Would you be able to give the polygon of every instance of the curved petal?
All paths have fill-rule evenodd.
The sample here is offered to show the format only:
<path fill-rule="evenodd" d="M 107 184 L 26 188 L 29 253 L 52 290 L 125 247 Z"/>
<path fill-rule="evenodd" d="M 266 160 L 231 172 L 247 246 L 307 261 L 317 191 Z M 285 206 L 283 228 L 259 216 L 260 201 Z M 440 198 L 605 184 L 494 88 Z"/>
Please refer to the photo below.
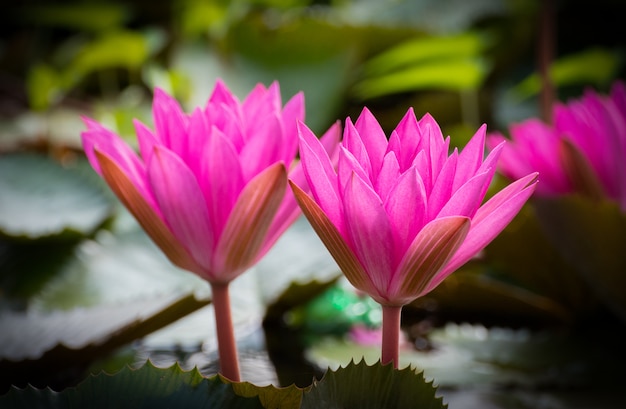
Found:
<path fill-rule="evenodd" d="M 240 162 L 234 147 L 227 136 L 215 127 L 212 127 L 204 151 L 199 156 L 201 169 L 199 175 L 199 183 L 206 200 L 210 220 L 216 240 L 221 234 L 228 218 L 245 184 Z"/>
<path fill-rule="evenodd" d="M 285 194 L 287 181 L 286 171 L 283 163 L 276 163 L 259 174 L 245 186 L 232 211 L 216 248 L 215 273 L 214 281 L 223 282 L 230 282 L 262 256 L 260 252 L 266 239 L 268 230 Z"/>
<path fill-rule="evenodd" d="M 163 147 L 156 146 L 151 161 L 148 165 L 148 172 L 149 180 L 157 202 L 165 220 L 170 229 L 191 255 L 206 271 L 210 271 L 211 265 L 211 255 L 216 239 L 211 228 L 207 206 L 195 176 L 176 154 Z"/>
<path fill-rule="evenodd" d="M 424 225 L 425 221 L 427 201 L 423 184 L 417 173 L 416 168 L 411 168 L 397 179 L 384 204 L 394 235 L 394 265 L 398 265 L 401 257 L 405 254 L 410 244 Z"/>
<path fill-rule="evenodd" d="M 367 152 L 372 167 L 373 183 L 376 180 L 382 166 L 384 156 L 386 152 L 388 142 L 385 134 L 379 123 L 369 110 L 364 107 L 355 124 L 355 128 L 361 136 L 363 144 Z"/>
<path fill-rule="evenodd" d="M 100 163 L 95 153 L 97 151 L 104 153 L 113 160 L 116 164 L 127 176 L 137 188 L 142 196 L 148 200 L 152 199 L 146 184 L 144 163 L 140 159 L 131 147 L 115 133 L 105 128 L 98 123 L 88 118 L 82 118 L 89 128 L 81 133 L 82 144 L 86 155 L 93 168 L 98 174 L 102 175 Z M 153 205 L 154 201 L 149 203 Z"/>
<path fill-rule="evenodd" d="M 462 245 L 451 260 L 429 286 L 427 292 L 436 286 L 448 275 L 464 264 L 493 240 L 510 222 L 517 214 L 528 199 L 533 193 L 537 185 L 537 173 L 533 173 L 512 183 L 495 195 L 488 201 L 480 207 L 473 219 L 471 229 Z"/>
<path fill-rule="evenodd" d="M 327 212 L 327 216 L 331 219 L 332 223 L 341 231 L 343 231 L 343 218 L 341 209 L 337 184 L 337 175 L 325 149 L 315 135 L 303 124 L 299 123 L 300 145 L 300 154 L 302 167 L 312 194 L 322 209 Z"/>
<path fill-rule="evenodd" d="M 102 170 L 103 177 L 115 194 L 136 219 L 149 236 L 164 253 L 173 264 L 188 271 L 204 276 L 205 271 L 197 264 L 163 221 L 160 211 L 149 204 L 123 170 L 105 153 L 96 150 L 95 154 Z"/>
<path fill-rule="evenodd" d="M 427 293 L 431 280 L 446 264 L 461 245 L 469 232 L 471 222 L 469 218 L 460 216 L 453 216 L 433 220 L 425 226 L 411 244 L 394 277 L 389 290 L 388 305 L 404 305 Z"/>
<path fill-rule="evenodd" d="M 372 296 L 378 295 L 378 290 L 370 280 L 366 272 L 336 227 L 314 200 L 295 184 L 290 181 L 290 185 L 297 200 L 301 208 L 307 219 L 343 273 L 354 287 Z"/>
<path fill-rule="evenodd" d="M 488 171 L 475 175 L 459 188 L 445 204 L 436 217 L 459 216 L 473 217 L 483 201 L 484 195 L 490 183 L 493 172 Z"/>
<path fill-rule="evenodd" d="M 161 143 L 176 153 L 183 158 L 186 158 L 188 149 L 186 135 L 188 123 L 188 118 L 183 112 L 177 100 L 159 88 L 156 88 L 154 92 L 153 107 L 153 117 L 155 128 L 155 134 Z"/>
<path fill-rule="evenodd" d="M 373 284 L 382 293 L 386 293 L 392 273 L 395 269 L 394 260 L 394 241 L 390 223 L 382 202 L 374 190 L 354 172 L 346 187 L 343 199 L 344 205 L 344 218 L 350 246 L 368 273 Z"/>
<path fill-rule="evenodd" d="M 459 159 L 452 190 L 455 191 L 471 177 L 476 174 L 482 163 L 485 153 L 486 131 L 487 125 L 483 124 L 472 137 L 461 151 L 459 155 Z"/>

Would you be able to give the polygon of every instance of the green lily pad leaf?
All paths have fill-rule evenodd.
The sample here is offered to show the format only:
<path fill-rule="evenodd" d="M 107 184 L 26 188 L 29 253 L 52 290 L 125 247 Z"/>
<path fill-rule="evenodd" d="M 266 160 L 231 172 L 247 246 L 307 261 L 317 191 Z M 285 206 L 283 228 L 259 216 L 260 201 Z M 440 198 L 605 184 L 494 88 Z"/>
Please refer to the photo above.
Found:
<path fill-rule="evenodd" d="M 0 327 L 4 329 L 0 334 L 0 386 L 34 384 L 48 385 L 60 374 L 72 370 L 78 371 L 75 376 L 97 358 L 107 355 L 116 349 L 148 334 L 208 304 L 208 299 L 198 299 L 192 294 L 182 295 L 177 294 L 166 297 L 138 300 L 133 302 L 64 311 L 45 312 L 39 311 L 16 312 L 6 311 L 0 313 Z"/>
<path fill-rule="evenodd" d="M 399 370 L 393 369 L 392 365 L 382 365 L 378 362 L 369 367 L 362 359 L 358 364 L 351 362 L 345 367 L 339 368 L 335 371 L 328 371 L 320 381 L 315 381 L 309 390 L 305 390 L 302 401 L 302 409 L 323 407 L 332 408 L 356 407 L 365 409 L 373 408 L 447 408 L 441 397 L 436 397 L 436 389 L 431 382 L 426 382 L 422 373 L 417 373 L 413 368 L 406 368 Z"/>
<path fill-rule="evenodd" d="M 302 390 L 294 385 L 288 387 L 280 388 L 270 385 L 261 387 L 249 382 L 241 382 L 239 383 L 232 383 L 233 388 L 236 393 L 241 396 L 250 397 L 258 396 L 264 408 L 269 409 L 295 409 L 299 408 L 302 400 Z"/>
<path fill-rule="evenodd" d="M 219 377 L 205 378 L 196 369 L 186 372 L 176 365 L 166 369 L 157 368 L 149 362 L 137 370 L 126 368 L 113 375 L 103 373 L 90 377 L 75 387 L 56 392 L 49 389 L 39 390 L 29 387 L 23 390 L 11 389 L 8 394 L 0 398 L 0 406 L 18 409 L 38 407 L 51 409 L 72 407 L 107 408 L 148 408 L 152 409 L 177 407 L 188 408 L 251 408 L 263 408 L 257 397 L 247 398 L 234 393 L 231 384 L 223 382 Z"/>
<path fill-rule="evenodd" d="M 615 202 L 605 201 L 594 201 L 577 195 L 548 199 L 534 199 L 534 204 L 539 221 L 548 238 L 564 258 L 580 272 L 599 299 L 603 302 L 619 316 L 626 320 L 626 254 L 624 247 L 626 240 L 626 216 Z"/>
<path fill-rule="evenodd" d="M 77 172 L 63 167 L 51 159 L 44 156 L 32 154 L 10 154 L 0 157 L 0 234 L 11 238 L 30 239 L 48 238 L 53 237 L 74 239 L 93 234 L 112 214 L 112 203 L 98 187 L 92 185 Z"/>

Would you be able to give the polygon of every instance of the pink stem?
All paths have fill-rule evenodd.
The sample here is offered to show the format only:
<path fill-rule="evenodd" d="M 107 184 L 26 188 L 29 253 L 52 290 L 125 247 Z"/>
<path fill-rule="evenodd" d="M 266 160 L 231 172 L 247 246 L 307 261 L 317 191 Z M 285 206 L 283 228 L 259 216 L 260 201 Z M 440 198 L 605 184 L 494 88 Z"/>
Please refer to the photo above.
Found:
<path fill-rule="evenodd" d="M 220 364 L 220 373 L 231 381 L 240 382 L 240 377 L 237 351 L 231 314 L 229 295 L 229 284 L 216 283 L 211 285 L 212 291 L 212 302 L 214 307 L 216 322 L 216 327 Z"/>
<path fill-rule="evenodd" d="M 382 306 L 383 317 L 382 324 L 383 324 L 382 345 L 382 356 L 381 360 L 382 364 L 387 364 L 392 361 L 394 368 L 398 368 L 399 352 L 399 342 L 402 306 L 386 306 Z"/>

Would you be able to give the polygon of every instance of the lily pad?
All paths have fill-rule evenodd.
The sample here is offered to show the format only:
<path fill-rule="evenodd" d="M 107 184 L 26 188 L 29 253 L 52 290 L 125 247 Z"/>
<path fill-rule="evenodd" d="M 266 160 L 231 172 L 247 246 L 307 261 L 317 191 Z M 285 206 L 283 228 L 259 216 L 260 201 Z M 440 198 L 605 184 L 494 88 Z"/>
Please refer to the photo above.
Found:
<path fill-rule="evenodd" d="M 236 395 L 231 385 L 217 377 L 205 378 L 195 369 L 186 373 L 177 365 L 163 370 L 148 363 L 137 370 L 125 369 L 113 375 L 103 373 L 90 377 L 74 388 L 69 388 L 61 392 L 55 392 L 49 389 L 39 390 L 29 387 L 23 390 L 13 389 L 0 399 L 0 404 L 16 409 L 37 407 L 49 409 L 74 407 L 105 408 L 169 408 L 173 407 L 204 408 L 263 408 L 257 397 L 248 398 Z"/>
<path fill-rule="evenodd" d="M 400 370 L 393 369 L 392 365 L 382 365 L 378 363 L 369 366 L 362 360 L 358 363 L 351 362 L 345 367 L 339 368 L 335 371 L 328 371 L 320 381 L 315 381 L 310 389 L 306 390 L 304 394 L 301 409 L 325 407 L 325 408 L 361 408 L 365 409 L 374 408 L 418 408 L 431 409 L 448 407 L 443 402 L 441 397 L 436 397 L 436 389 L 431 382 L 426 382 L 422 373 L 417 373 L 413 368 L 407 368 Z"/>
<path fill-rule="evenodd" d="M 0 157 L 0 234 L 15 239 L 29 239 L 54 238 L 75 239 L 93 234 L 112 214 L 112 203 L 98 187 L 93 185 L 77 172 L 63 167 L 58 163 L 45 156 L 33 154 L 10 154 Z"/>
<path fill-rule="evenodd" d="M 194 295 L 175 295 L 166 297 L 140 300 L 134 302 L 65 311 L 45 312 L 38 311 L 18 312 L 0 312 L 0 327 L 4 329 L 0 334 L 0 386 L 34 384 L 48 385 L 59 380 L 60 374 L 76 371 L 75 376 L 85 369 L 93 360 L 106 355 L 120 347 L 146 335 L 207 304 L 209 300 L 203 299 L 197 300 Z"/>

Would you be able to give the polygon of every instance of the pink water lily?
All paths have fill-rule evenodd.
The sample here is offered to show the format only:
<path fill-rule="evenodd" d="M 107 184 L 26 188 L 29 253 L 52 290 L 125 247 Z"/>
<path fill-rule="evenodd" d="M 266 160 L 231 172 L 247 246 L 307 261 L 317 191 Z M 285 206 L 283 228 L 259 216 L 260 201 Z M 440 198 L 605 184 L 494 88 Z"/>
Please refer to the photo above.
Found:
<path fill-rule="evenodd" d="M 503 151 L 500 162 L 501 172 L 509 178 L 517 178 L 533 170 L 541 173 L 542 182 L 537 189 L 537 194 L 550 197 L 567 194 L 576 193 L 595 198 L 607 198 L 620 204 L 622 211 L 626 211 L 626 116 L 626 87 L 623 82 L 618 82 L 613 85 L 610 95 L 604 96 L 589 89 L 582 98 L 554 105 L 552 126 L 534 118 L 511 126 L 510 131 L 511 141 Z M 495 146 L 506 138 L 500 133 L 495 133 L 488 138 L 488 145 Z"/>
<path fill-rule="evenodd" d="M 496 146 L 483 161 L 486 126 L 481 127 L 461 152 L 455 150 L 449 155 L 449 138 L 444 138 L 436 121 L 428 114 L 418 121 L 410 108 L 388 139 L 373 115 L 365 108 L 355 123 L 347 118 L 340 150 L 337 169 L 314 134 L 304 125 L 300 124 L 300 151 L 304 172 L 311 189 L 311 196 L 294 179 L 290 183 L 304 213 L 350 282 L 357 288 L 367 293 L 383 306 L 383 363 L 392 362 L 397 366 L 400 308 L 432 290 L 497 236 L 519 211 L 535 189 L 538 174 L 531 173 L 514 182 L 483 204 L 485 196 L 495 171 L 503 145 Z"/>
<path fill-rule="evenodd" d="M 302 92 L 297 94 L 283 106 L 278 82 L 266 87 L 259 83 L 241 103 L 222 82 L 218 81 L 206 105 L 195 109 L 191 114 L 184 113 L 176 100 L 159 89 L 155 90 L 153 105 L 154 131 L 137 120 L 135 126 L 139 147 L 139 155 L 117 135 L 91 119 L 84 119 L 88 129 L 81 134 L 84 148 L 89 161 L 173 264 L 199 275 L 211 283 L 218 328 L 219 347 L 223 374 L 233 380 L 239 379 L 228 299 L 228 284 L 260 259 L 299 215 L 300 211 L 292 194 L 286 187 L 288 178 L 308 186 L 300 165 L 295 159 L 298 151 L 297 121 L 304 121 L 304 98 Z M 339 124 L 334 124 L 320 141 L 329 155 L 334 156 L 340 135 Z"/>

